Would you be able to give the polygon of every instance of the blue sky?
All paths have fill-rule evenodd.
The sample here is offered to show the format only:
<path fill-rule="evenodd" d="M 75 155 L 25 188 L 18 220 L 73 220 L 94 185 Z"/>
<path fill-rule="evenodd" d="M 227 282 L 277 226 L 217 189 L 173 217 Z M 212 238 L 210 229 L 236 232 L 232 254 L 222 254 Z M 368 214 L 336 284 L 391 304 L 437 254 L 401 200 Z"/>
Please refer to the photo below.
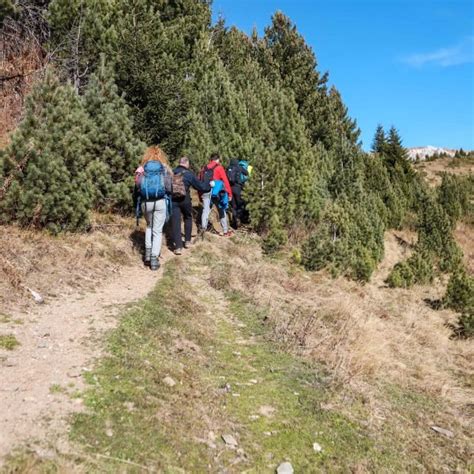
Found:
<path fill-rule="evenodd" d="M 369 148 L 378 122 L 388 128 L 393 124 L 398 128 L 407 147 L 429 145 L 457 148 L 474 149 L 474 0 L 213 0 L 214 19 L 221 13 L 227 23 L 250 33 L 254 25 L 262 35 L 274 11 L 280 10 L 288 15 L 315 51 L 320 71 L 329 71 L 331 83 L 339 89 L 352 117 L 356 118 L 361 129 L 364 148 Z"/>

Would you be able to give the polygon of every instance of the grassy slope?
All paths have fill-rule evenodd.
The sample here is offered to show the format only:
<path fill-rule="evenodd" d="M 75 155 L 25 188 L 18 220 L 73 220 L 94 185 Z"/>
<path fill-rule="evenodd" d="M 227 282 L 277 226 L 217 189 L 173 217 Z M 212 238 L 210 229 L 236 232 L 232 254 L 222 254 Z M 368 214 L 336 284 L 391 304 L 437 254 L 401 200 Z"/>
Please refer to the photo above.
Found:
<path fill-rule="evenodd" d="M 92 414 L 78 416 L 74 424 L 73 437 L 92 448 L 92 452 L 123 459 L 154 469 L 173 470 L 178 467 L 193 472 L 217 471 L 228 467 L 235 472 L 251 468 L 256 472 L 271 471 L 282 461 L 290 460 L 296 468 L 308 472 L 322 466 L 334 469 L 356 464 L 368 456 L 374 467 L 385 459 L 396 460 L 386 452 L 383 456 L 361 427 L 342 416 L 321 409 L 321 403 L 327 402 L 330 391 L 322 370 L 280 350 L 265 338 L 264 313 L 237 293 L 211 287 L 207 279 L 217 261 L 203 267 L 198 254 L 190 259 L 189 266 L 181 261 L 172 265 L 154 293 L 144 305 L 129 314 L 111 340 L 111 357 L 104 361 L 91 379 L 95 385 L 87 397 L 87 404 L 94 409 Z M 227 448 L 221 438 L 221 434 L 232 434 L 238 442 L 238 449 Z M 113 472 L 117 467 L 116 462 L 108 459 L 100 466 Z M 169 388 L 162 380 L 170 375 L 178 384 Z M 313 442 L 319 442 L 324 448 L 322 455 L 314 452 Z"/>
<path fill-rule="evenodd" d="M 376 408 L 361 391 L 335 377 L 331 366 L 315 365 L 316 357 L 303 357 L 281 338 L 283 332 L 275 330 L 274 312 L 281 309 L 265 303 L 252 291 L 245 292 L 241 289 L 252 284 L 236 262 L 244 260 L 249 267 L 266 266 L 276 274 L 278 263 L 265 262 L 255 254 L 255 244 L 242 242 L 227 242 L 215 256 L 215 246 L 207 243 L 194 250 L 191 255 L 168 264 L 163 278 L 148 299 L 125 314 L 120 325 L 109 340 L 109 356 L 101 361 L 90 377 L 91 387 L 84 398 L 89 410 L 74 419 L 71 436 L 84 450 L 79 456 L 67 460 L 68 465 L 87 471 L 116 472 L 120 469 L 128 471 L 203 472 L 273 472 L 282 461 L 290 460 L 297 472 L 382 472 L 454 470 L 467 470 L 468 453 L 462 426 L 447 417 L 445 404 L 442 399 L 389 380 L 373 380 L 379 399 Z M 441 421 L 456 429 L 456 439 L 450 440 L 432 432 L 429 425 Z M 232 434 L 238 443 L 237 449 L 228 448 L 221 439 L 222 434 Z M 17 457 L 9 465 L 11 470 L 23 470 L 25 458 Z M 58 470 L 58 463 L 36 464 L 35 470 Z M 289 268 L 286 277 L 298 287 L 298 279 Z M 162 381 L 167 375 L 178 383 L 171 388 Z M 323 447 L 322 453 L 316 453 L 313 448 L 315 441 Z M 299 308 L 297 291 L 291 304 Z M 260 278 L 257 274 L 253 280 L 256 288 Z"/>

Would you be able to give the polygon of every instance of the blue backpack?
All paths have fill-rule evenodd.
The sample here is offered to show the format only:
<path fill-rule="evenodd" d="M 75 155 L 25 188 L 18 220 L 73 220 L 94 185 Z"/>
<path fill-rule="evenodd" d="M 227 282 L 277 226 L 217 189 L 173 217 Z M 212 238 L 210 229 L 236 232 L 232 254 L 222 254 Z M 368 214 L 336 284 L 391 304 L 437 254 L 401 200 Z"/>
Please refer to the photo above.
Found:
<path fill-rule="evenodd" d="M 229 202 L 229 197 L 227 192 L 225 189 L 224 182 L 221 180 L 215 180 L 215 185 L 211 189 L 211 201 L 215 204 L 222 209 L 227 209 Z"/>
<path fill-rule="evenodd" d="M 248 170 L 249 164 L 247 160 L 240 160 L 239 163 L 240 166 L 248 172 Z M 243 184 L 248 181 L 248 174 L 246 175 L 243 173 L 241 173 L 240 176 L 240 180 L 242 184 Z"/>
<path fill-rule="evenodd" d="M 140 192 L 142 199 L 149 200 L 157 200 L 162 199 L 166 196 L 165 181 L 164 177 L 165 175 L 165 170 L 163 165 L 157 161 L 148 161 L 144 167 L 144 173 L 139 182 Z"/>

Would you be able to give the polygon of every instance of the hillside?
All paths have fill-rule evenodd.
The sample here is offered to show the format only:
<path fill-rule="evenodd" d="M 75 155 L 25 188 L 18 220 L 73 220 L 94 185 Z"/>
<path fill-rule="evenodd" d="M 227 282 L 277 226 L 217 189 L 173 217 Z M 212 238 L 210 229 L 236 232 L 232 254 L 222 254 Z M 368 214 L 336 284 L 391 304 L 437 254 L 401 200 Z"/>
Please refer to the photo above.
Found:
<path fill-rule="evenodd" d="M 261 33 L 248 34 L 214 16 L 208 0 L 67 1 L 63 0 L 5 0 L 0 7 L 0 44 L 6 53 L 1 72 L 0 171 L 0 473 L 46 472 L 376 472 L 472 472 L 472 415 L 474 356 L 474 155 L 460 150 L 448 157 L 429 147 L 417 150 L 431 156 L 414 162 L 397 129 L 377 125 L 370 154 L 360 147 L 360 130 L 327 72 L 320 70 L 316 53 L 289 17 L 277 10 Z M 201 208 L 211 201 L 217 178 L 232 204 L 245 205 L 247 217 L 234 235 L 227 232 L 214 207 L 210 228 L 199 231 Z M 149 200 L 148 171 L 137 173 L 150 159 L 158 173 L 155 212 L 142 208 L 156 237 L 167 214 L 162 249 L 146 247 L 144 223 L 136 223 L 140 195 Z M 178 200 L 179 176 L 170 188 L 172 169 L 180 162 L 196 172 L 210 162 L 222 167 L 199 183 L 189 172 Z M 192 215 L 193 244 L 181 253 L 178 210 Z M 233 197 L 227 179 L 240 175 L 224 170 L 234 158 L 249 163 L 245 184 L 233 182 Z M 201 203 L 195 189 L 210 190 Z M 151 253 L 149 269 L 141 259 Z"/>
<path fill-rule="evenodd" d="M 441 158 L 431 161 L 426 161 L 415 165 L 416 169 L 421 171 L 425 176 L 425 178 L 430 185 L 440 185 L 442 173 L 448 173 L 456 175 L 474 175 L 474 160 L 472 156 L 467 157 L 462 159 Z"/>

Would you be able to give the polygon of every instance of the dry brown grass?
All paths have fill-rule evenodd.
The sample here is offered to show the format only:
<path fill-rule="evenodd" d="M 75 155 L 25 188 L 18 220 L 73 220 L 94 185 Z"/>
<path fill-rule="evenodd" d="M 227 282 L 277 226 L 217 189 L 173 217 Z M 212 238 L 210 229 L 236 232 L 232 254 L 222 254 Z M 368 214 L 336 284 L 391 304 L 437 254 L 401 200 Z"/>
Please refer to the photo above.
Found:
<path fill-rule="evenodd" d="M 432 186 L 439 186 L 441 182 L 441 176 L 443 172 L 459 175 L 464 175 L 474 174 L 474 165 L 472 160 L 464 159 L 456 159 L 457 167 L 450 166 L 453 162 L 453 158 L 444 158 L 429 162 L 425 162 L 414 165 L 417 169 L 423 172 L 428 183 Z M 464 255 L 464 261 L 469 271 L 474 274 L 474 227 L 472 222 L 459 222 L 454 233 L 455 238 L 463 251 Z"/>
<path fill-rule="evenodd" d="M 116 272 L 124 265 L 138 264 L 140 260 L 136 248 L 142 235 L 135 232 L 134 219 L 108 216 L 94 215 L 94 231 L 82 234 L 68 234 L 55 237 L 44 232 L 19 228 L 13 225 L 0 227 L 0 312 L 8 313 L 10 309 L 25 308 L 34 303 L 28 288 L 40 293 L 44 297 L 57 297 L 93 289 L 96 284 Z"/>
<path fill-rule="evenodd" d="M 464 222 L 459 222 L 454 233 L 455 238 L 457 242 L 460 246 L 463 251 L 464 255 L 464 261 L 467 268 L 470 273 L 474 275 L 474 225 Z"/>
<path fill-rule="evenodd" d="M 384 260 L 370 283 L 363 286 L 343 278 L 334 280 L 322 273 L 309 274 L 300 269 L 280 260 L 264 259 L 256 245 L 228 248 L 231 244 L 219 249 L 224 260 L 228 251 L 232 253 L 231 287 L 248 295 L 260 305 L 268 308 L 268 319 L 279 342 L 311 359 L 324 363 L 340 383 L 363 398 L 374 418 L 371 422 L 376 424 L 378 419 L 389 419 L 394 417 L 393 407 L 381 392 L 393 385 L 408 393 L 420 393 L 446 404 L 445 422 L 458 427 L 460 431 L 469 432 L 469 408 L 474 398 L 472 379 L 474 372 L 474 343 L 451 339 L 452 330 L 449 326 L 458 316 L 450 310 L 434 310 L 425 301 L 438 299 L 444 294 L 446 281 L 437 280 L 432 286 L 417 286 L 409 290 L 388 288 L 382 282 L 394 264 L 407 256 L 411 250 L 409 245 L 415 242 L 415 234 L 387 233 Z M 235 255 L 236 249 L 240 248 L 240 255 Z"/>
<path fill-rule="evenodd" d="M 449 165 L 453 163 L 453 158 L 444 158 L 428 162 L 423 162 L 415 165 L 416 169 L 424 174 L 427 181 L 430 186 L 438 186 L 441 182 L 441 173 L 446 172 L 457 175 L 465 175 L 474 173 L 474 166 L 472 161 L 459 159 L 455 162 L 460 165 L 454 167 Z"/>

